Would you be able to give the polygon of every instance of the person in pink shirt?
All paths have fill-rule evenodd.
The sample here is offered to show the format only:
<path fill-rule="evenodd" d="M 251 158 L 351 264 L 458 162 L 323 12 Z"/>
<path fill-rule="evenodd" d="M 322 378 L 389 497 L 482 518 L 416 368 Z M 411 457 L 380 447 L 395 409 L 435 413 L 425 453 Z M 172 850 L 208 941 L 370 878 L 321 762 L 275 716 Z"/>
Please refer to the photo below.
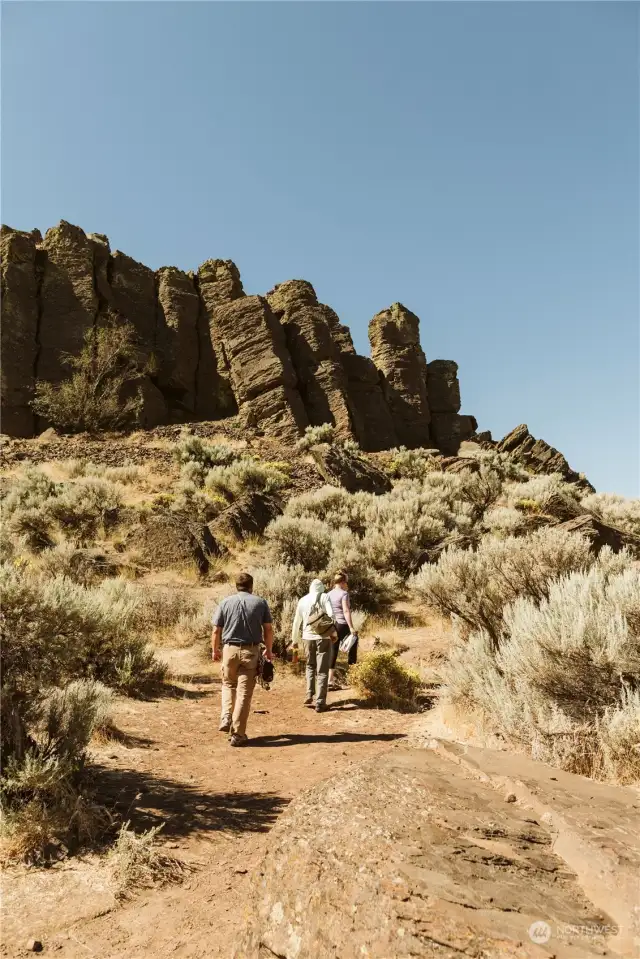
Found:
<path fill-rule="evenodd" d="M 356 635 L 356 640 L 349 651 L 348 656 L 348 665 L 354 665 L 357 661 L 358 640 L 354 628 L 350 609 L 348 578 L 344 571 L 338 571 L 334 577 L 334 587 L 328 594 L 332 608 L 338 636 L 338 641 L 332 644 L 329 677 L 329 689 L 334 690 L 339 688 L 335 680 L 335 667 L 339 651 L 340 644 L 344 638 L 350 634 Z"/>

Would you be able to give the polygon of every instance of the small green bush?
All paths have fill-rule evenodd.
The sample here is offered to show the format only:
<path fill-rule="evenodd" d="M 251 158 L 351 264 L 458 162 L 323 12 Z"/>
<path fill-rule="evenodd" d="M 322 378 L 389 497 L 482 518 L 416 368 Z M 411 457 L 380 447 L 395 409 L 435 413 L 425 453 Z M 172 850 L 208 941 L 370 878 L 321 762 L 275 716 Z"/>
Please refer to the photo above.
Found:
<path fill-rule="evenodd" d="M 371 652 L 363 657 L 359 663 L 349 668 L 348 677 L 354 688 L 371 704 L 384 708 L 390 708 L 405 712 L 415 711 L 418 707 L 418 696 L 423 684 L 418 673 L 401 663 L 393 651 Z"/>
<path fill-rule="evenodd" d="M 304 434 L 297 443 L 297 449 L 301 452 L 307 452 L 313 447 L 322 444 L 332 444 L 335 440 L 335 428 L 331 423 L 326 423 L 321 425 L 307 427 Z"/>

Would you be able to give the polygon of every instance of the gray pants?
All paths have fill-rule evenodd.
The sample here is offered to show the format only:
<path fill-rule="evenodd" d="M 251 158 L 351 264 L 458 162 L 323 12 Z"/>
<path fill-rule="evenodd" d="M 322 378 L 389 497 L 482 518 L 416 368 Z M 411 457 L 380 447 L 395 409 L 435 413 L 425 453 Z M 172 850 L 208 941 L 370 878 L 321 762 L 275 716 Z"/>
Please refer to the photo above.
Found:
<path fill-rule="evenodd" d="M 307 657 L 306 673 L 307 691 L 307 697 L 311 698 L 316 695 L 316 704 L 324 705 L 326 703 L 331 647 L 331 637 L 327 636 L 316 640 L 305 641 Z"/>

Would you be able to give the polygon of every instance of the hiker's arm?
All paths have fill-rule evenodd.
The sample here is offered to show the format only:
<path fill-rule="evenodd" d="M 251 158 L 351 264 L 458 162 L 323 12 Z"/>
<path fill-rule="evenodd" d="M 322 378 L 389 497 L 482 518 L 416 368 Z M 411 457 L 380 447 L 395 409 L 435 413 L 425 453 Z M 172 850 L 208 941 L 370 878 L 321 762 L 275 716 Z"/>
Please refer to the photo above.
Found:
<path fill-rule="evenodd" d="M 263 634 L 264 642 L 266 647 L 265 658 L 271 661 L 272 657 L 273 637 L 273 627 L 271 623 L 263 623 Z"/>
<path fill-rule="evenodd" d="M 302 622 L 302 618 L 300 606 L 298 602 L 292 628 L 291 641 L 290 645 L 295 648 L 297 648 L 299 635 Z"/>
<path fill-rule="evenodd" d="M 222 626 L 214 626 L 212 633 L 212 657 L 214 661 L 218 661 L 221 659 L 222 651 Z"/>
<path fill-rule="evenodd" d="M 342 600 L 342 607 L 346 622 L 352 634 L 355 632 L 351 615 L 351 614 L 349 597 L 347 593 Z"/>

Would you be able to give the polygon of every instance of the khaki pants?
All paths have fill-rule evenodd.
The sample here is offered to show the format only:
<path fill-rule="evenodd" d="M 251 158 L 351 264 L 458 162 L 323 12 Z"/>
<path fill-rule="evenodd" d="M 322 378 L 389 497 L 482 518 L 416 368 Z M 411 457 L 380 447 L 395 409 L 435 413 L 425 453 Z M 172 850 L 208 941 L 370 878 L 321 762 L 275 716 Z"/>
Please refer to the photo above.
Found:
<path fill-rule="evenodd" d="M 331 650 L 331 636 L 330 635 L 314 640 L 305 640 L 307 659 L 306 671 L 307 697 L 312 698 L 316 695 L 316 704 L 325 705 L 326 701 Z"/>
<path fill-rule="evenodd" d="M 259 646 L 235 646 L 227 644 L 223 646 L 222 665 L 222 699 L 221 724 L 230 723 L 232 732 L 241 737 L 245 737 L 253 692 L 255 687 L 259 656 Z"/>

